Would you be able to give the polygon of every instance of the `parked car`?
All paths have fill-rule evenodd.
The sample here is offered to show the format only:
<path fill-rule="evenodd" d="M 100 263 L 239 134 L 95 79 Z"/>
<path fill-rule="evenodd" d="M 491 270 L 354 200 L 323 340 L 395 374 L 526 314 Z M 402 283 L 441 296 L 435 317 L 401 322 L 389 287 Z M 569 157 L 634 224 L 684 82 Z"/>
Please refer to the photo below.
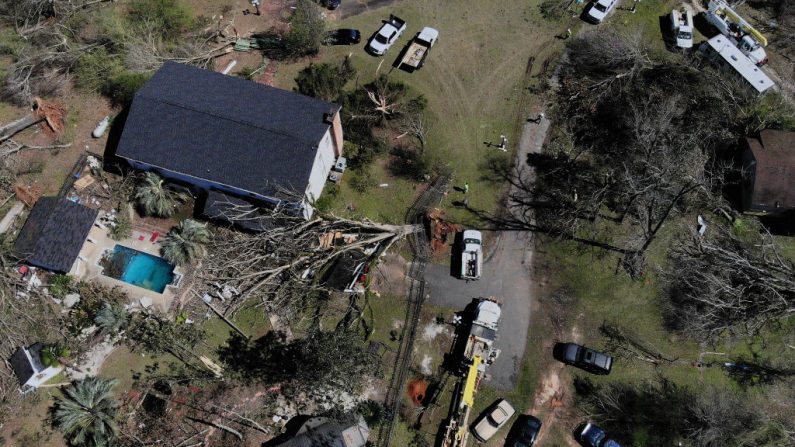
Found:
<path fill-rule="evenodd" d="M 353 29 L 338 29 L 327 32 L 324 36 L 323 43 L 326 45 L 354 45 L 360 43 L 361 39 L 361 34 L 359 30 Z"/>
<path fill-rule="evenodd" d="M 482 415 L 472 426 L 471 431 L 475 438 L 481 442 L 485 442 L 495 435 L 507 422 L 515 413 L 515 410 L 509 402 L 504 399 L 498 399 L 490 408 L 487 412 Z"/>
<path fill-rule="evenodd" d="M 506 442 L 505 447 L 532 447 L 536 441 L 543 423 L 538 418 L 528 415 L 521 415 L 517 420 L 512 429 L 512 433 L 508 438 L 509 442 Z"/>
<path fill-rule="evenodd" d="M 587 447 L 622 447 L 618 442 L 607 437 L 606 432 L 601 428 L 589 422 L 580 428 L 575 432 L 576 438 Z"/>
<path fill-rule="evenodd" d="M 331 10 L 335 10 L 336 9 L 340 6 L 341 2 L 341 0 L 321 0 L 321 5 Z"/>
<path fill-rule="evenodd" d="M 618 0 L 596 0 L 592 5 L 587 14 L 587 18 L 590 22 L 598 24 L 602 22 L 613 8 L 617 4 Z"/>
<path fill-rule="evenodd" d="M 612 357 L 598 351 L 573 343 L 557 343 L 554 348 L 556 353 L 555 357 L 567 364 L 577 367 L 592 373 L 606 375 L 610 373 L 613 361 Z"/>
<path fill-rule="evenodd" d="M 406 29 L 406 22 L 398 17 L 390 14 L 389 20 L 383 22 L 381 27 L 372 38 L 368 44 L 367 49 L 376 55 L 384 55 L 391 46 Z"/>

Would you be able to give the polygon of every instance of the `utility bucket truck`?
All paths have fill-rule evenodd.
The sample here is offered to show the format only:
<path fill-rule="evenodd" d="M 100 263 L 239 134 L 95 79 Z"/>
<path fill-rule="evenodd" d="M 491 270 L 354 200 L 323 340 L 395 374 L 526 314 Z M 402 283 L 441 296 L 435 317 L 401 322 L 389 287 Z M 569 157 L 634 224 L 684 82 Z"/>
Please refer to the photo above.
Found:
<path fill-rule="evenodd" d="M 693 45 L 693 15 L 692 8 L 686 4 L 682 4 L 678 9 L 674 9 L 671 14 L 671 29 L 677 48 L 690 49 Z"/>
<path fill-rule="evenodd" d="M 474 230 L 465 230 L 463 233 L 463 246 L 461 260 L 461 267 L 460 278 L 467 280 L 475 280 L 480 279 L 482 267 L 482 239 L 481 232 Z"/>
<path fill-rule="evenodd" d="M 757 30 L 753 27 L 722 0 L 711 0 L 705 13 L 708 22 L 713 26 L 722 34 L 732 41 L 739 49 L 743 53 L 754 63 L 761 66 L 765 64 L 768 59 L 764 48 L 768 43 L 766 38 Z"/>

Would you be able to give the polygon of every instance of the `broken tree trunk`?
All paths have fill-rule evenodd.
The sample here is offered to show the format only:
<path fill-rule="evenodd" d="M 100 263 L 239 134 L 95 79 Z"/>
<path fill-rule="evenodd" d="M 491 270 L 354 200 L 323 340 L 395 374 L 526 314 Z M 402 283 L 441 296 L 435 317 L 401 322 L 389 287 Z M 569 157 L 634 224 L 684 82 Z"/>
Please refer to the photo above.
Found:
<path fill-rule="evenodd" d="M 43 118 L 37 115 L 34 112 L 26 116 L 16 120 L 4 126 L 0 127 L 0 141 L 4 141 L 10 138 L 19 132 L 29 127 L 42 121 Z"/>
<path fill-rule="evenodd" d="M 58 137 L 63 131 L 63 126 L 65 114 L 65 109 L 60 105 L 43 100 L 36 97 L 29 114 L 6 125 L 0 127 L 0 142 L 4 141 L 9 139 L 21 131 L 35 124 L 45 121 L 48 129 Z"/>

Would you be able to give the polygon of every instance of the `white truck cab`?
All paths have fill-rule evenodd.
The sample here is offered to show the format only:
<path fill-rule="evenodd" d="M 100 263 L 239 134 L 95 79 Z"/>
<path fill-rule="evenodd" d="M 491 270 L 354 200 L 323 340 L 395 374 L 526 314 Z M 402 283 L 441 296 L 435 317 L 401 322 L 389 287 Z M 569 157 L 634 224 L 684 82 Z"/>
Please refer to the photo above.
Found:
<path fill-rule="evenodd" d="M 461 268 L 460 279 L 475 280 L 480 279 L 482 267 L 482 236 L 480 231 L 474 230 L 465 230 L 463 233 L 463 246 L 461 260 Z"/>
<path fill-rule="evenodd" d="M 682 49 L 690 49 L 693 45 L 693 33 L 694 29 L 693 24 L 693 15 L 692 8 L 686 4 L 682 4 L 680 8 L 673 10 L 671 14 L 671 30 L 674 37 L 676 46 Z"/>

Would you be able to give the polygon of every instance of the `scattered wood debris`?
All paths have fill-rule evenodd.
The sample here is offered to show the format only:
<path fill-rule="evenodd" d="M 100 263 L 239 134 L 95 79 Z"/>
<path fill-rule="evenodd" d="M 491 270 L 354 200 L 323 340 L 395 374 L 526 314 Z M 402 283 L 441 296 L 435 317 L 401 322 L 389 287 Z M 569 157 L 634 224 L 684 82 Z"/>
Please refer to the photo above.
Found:
<path fill-rule="evenodd" d="M 429 222 L 431 238 L 431 247 L 434 257 L 443 255 L 446 251 L 450 241 L 449 238 L 451 234 L 454 237 L 456 233 L 462 231 L 463 227 L 458 224 L 454 224 L 446 221 L 444 217 L 444 212 L 438 208 L 434 208 L 428 211 L 427 216 Z"/>

